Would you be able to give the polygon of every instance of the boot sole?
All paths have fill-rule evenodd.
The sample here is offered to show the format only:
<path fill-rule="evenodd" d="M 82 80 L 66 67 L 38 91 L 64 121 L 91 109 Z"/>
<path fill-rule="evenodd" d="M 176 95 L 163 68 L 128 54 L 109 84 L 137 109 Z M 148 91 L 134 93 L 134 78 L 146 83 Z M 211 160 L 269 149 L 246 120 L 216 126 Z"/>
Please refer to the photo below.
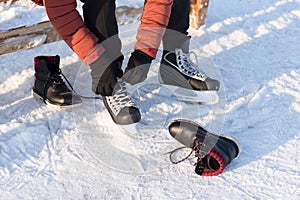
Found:
<path fill-rule="evenodd" d="M 76 108 L 82 105 L 82 101 L 81 103 L 71 104 L 69 105 L 59 104 L 52 102 L 48 99 L 45 99 L 38 94 L 32 90 L 32 94 L 35 99 L 39 101 L 43 101 L 46 105 L 56 108 L 63 109 L 67 109 Z"/>

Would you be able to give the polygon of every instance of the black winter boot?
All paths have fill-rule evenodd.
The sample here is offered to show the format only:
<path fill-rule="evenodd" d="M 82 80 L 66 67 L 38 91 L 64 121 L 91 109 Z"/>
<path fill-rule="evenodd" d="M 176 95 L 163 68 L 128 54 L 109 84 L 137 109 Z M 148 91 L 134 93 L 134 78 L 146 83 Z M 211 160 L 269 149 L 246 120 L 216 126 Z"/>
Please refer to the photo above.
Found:
<path fill-rule="evenodd" d="M 42 99 L 45 103 L 61 107 L 71 107 L 80 105 L 82 102 L 80 96 L 70 90 L 66 85 L 63 80 L 61 76 L 61 71 L 59 67 L 60 58 L 57 54 L 56 56 L 38 56 L 34 58 L 35 78 L 34 85 L 32 89 L 33 91 L 33 95 L 35 98 Z"/>
<path fill-rule="evenodd" d="M 198 174 L 202 176 L 214 176 L 220 174 L 224 169 L 233 159 L 237 157 L 240 151 L 239 146 L 233 139 L 226 137 L 217 135 L 209 132 L 199 125 L 189 120 L 179 119 L 171 122 L 169 126 L 169 131 L 172 137 L 173 137 L 182 144 L 186 147 L 192 149 L 191 153 L 185 158 L 175 163 L 171 158 L 171 161 L 176 164 L 186 159 L 194 152 L 197 159 L 195 171 Z M 177 149 L 171 152 L 174 153 Z"/>

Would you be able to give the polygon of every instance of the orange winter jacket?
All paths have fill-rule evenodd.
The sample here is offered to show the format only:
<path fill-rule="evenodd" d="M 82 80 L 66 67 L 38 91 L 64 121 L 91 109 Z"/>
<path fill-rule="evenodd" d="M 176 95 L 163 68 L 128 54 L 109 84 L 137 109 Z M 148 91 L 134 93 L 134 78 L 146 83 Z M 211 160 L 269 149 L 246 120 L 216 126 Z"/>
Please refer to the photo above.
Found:
<path fill-rule="evenodd" d="M 99 48 L 98 38 L 85 26 L 82 18 L 76 9 L 77 5 L 76 0 L 44 0 L 45 9 L 51 23 L 61 37 L 83 61 L 91 59 L 86 59 L 89 54 L 98 46 L 98 53 L 101 54 L 106 50 L 102 47 Z M 136 35 L 137 40 L 135 45 L 135 49 L 138 49 L 146 53 L 152 57 L 155 58 L 159 46 L 170 16 L 173 0 L 145 0 L 143 13 L 141 19 L 141 23 L 138 30 L 137 37 Z M 89 65 L 90 63 L 86 62 L 85 64 Z"/>

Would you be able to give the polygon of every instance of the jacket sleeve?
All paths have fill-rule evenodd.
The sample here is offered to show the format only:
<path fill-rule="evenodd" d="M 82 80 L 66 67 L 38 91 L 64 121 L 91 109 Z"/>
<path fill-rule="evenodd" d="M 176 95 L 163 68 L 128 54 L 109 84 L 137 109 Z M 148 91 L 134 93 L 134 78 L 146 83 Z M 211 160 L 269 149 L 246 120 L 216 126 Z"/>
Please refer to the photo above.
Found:
<path fill-rule="evenodd" d="M 173 2 L 173 0 L 145 0 L 143 13 L 141 19 L 141 23 L 138 30 L 137 37 L 137 41 L 135 45 L 135 49 L 141 50 L 148 55 L 155 58 L 161 41 L 164 34 L 169 21 L 170 16 Z"/>
<path fill-rule="evenodd" d="M 70 47 L 79 57 L 83 61 L 91 59 L 86 59 L 89 54 L 97 49 L 99 56 L 104 52 L 104 48 L 98 44 L 98 38 L 85 26 L 82 18 L 76 9 L 77 5 L 76 0 L 44 0 L 45 9 L 51 23 L 60 36 Z M 84 64 L 90 64 L 89 62 Z"/>

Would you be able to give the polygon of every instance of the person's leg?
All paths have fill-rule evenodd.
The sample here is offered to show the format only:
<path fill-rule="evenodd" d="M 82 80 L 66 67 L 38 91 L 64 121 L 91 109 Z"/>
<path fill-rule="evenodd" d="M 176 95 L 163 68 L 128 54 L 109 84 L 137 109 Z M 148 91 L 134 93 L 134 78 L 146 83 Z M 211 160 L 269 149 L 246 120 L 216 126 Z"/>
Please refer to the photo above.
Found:
<path fill-rule="evenodd" d="M 115 78 L 121 78 L 123 74 L 122 67 L 123 58 L 124 58 L 121 52 L 121 42 L 118 35 L 118 27 L 116 19 L 115 10 L 116 9 L 115 0 L 86 0 L 83 9 L 84 22 L 87 27 L 99 38 L 99 42 L 105 49 L 105 55 L 108 56 L 109 61 L 112 62 L 108 67 L 103 74 L 104 78 L 100 77 L 100 79 L 96 81 L 101 87 L 107 88 L 107 82 L 105 77 L 107 72 L 114 73 Z M 113 121 L 118 124 L 122 124 L 122 125 L 135 123 L 139 121 L 141 117 L 138 107 L 134 104 L 127 92 L 126 84 L 120 79 L 116 79 L 117 82 L 113 89 L 112 94 L 106 94 L 106 89 L 102 95 L 104 104 L 110 114 Z M 101 67 L 101 62 L 99 63 L 96 62 L 91 64 L 92 68 L 97 70 Z"/>
<path fill-rule="evenodd" d="M 190 1 L 184 0 L 174 0 L 173 2 L 172 9 L 168 25 L 168 29 L 174 30 L 186 35 L 188 34 L 187 31 L 189 27 L 189 21 L 190 5 Z"/>
<path fill-rule="evenodd" d="M 87 0 L 85 4 L 83 6 L 83 12 L 84 22 L 87 27 L 99 38 L 100 42 L 102 42 L 106 39 L 117 34 L 118 34 L 118 27 L 115 15 L 115 0 Z"/>
<path fill-rule="evenodd" d="M 121 42 L 118 36 L 118 26 L 116 18 L 115 11 L 116 7 L 115 0 L 86 0 L 83 6 L 83 12 L 84 22 L 87 27 L 99 38 L 99 43 L 103 43 L 102 44 L 107 52 L 115 53 L 120 56 L 112 56 L 116 58 L 121 56 Z"/>
<path fill-rule="evenodd" d="M 189 22 L 190 4 L 190 0 L 174 0 L 172 7 L 172 9 L 167 29 L 163 38 L 163 46 L 164 50 L 169 51 L 174 51 L 175 48 L 180 48 L 185 50 L 183 51 L 188 51 L 189 41 L 188 33 L 187 31 L 189 27 Z"/>

